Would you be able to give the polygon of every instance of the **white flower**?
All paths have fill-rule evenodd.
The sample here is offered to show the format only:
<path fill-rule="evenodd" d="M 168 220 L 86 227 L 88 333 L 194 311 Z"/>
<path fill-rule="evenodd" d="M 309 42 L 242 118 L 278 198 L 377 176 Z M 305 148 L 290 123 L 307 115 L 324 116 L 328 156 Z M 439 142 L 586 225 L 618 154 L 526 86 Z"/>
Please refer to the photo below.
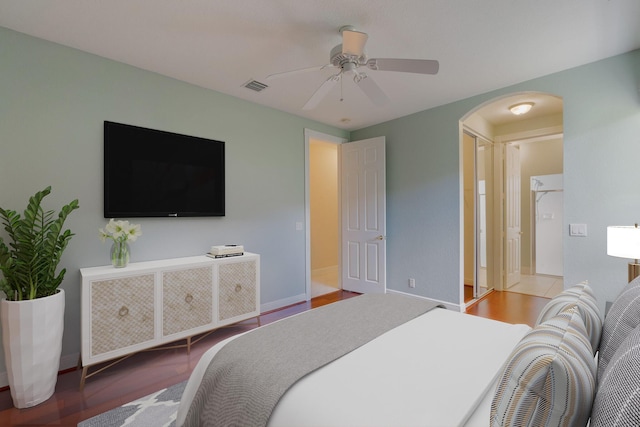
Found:
<path fill-rule="evenodd" d="M 126 230 L 127 240 L 136 241 L 138 237 L 142 235 L 141 228 L 142 227 L 138 224 L 131 224 L 127 231 Z"/>
<path fill-rule="evenodd" d="M 112 239 L 115 243 L 117 241 L 122 242 L 129 240 L 134 241 L 142 234 L 140 224 L 131 224 L 126 220 L 118 220 L 110 219 L 105 228 L 106 229 L 99 229 L 99 237 L 103 242 L 108 238 Z"/>
<path fill-rule="evenodd" d="M 113 233 L 115 230 L 115 221 L 114 219 L 110 219 L 105 228 L 106 228 L 107 233 Z"/>

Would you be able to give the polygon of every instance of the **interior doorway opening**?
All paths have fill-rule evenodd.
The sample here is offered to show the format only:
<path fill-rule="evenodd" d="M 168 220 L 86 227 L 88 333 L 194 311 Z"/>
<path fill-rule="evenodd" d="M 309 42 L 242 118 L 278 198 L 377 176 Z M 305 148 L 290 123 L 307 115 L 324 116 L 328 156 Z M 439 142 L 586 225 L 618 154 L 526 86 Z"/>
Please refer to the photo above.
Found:
<path fill-rule="evenodd" d="M 505 290 L 537 296 L 551 298 L 561 292 L 564 288 L 563 249 L 564 222 L 563 153 L 563 145 L 562 134 L 550 134 L 543 137 L 522 140 L 510 143 L 519 145 L 521 177 L 521 222 L 522 226 L 521 243 L 521 270 L 518 282 L 508 283 Z"/>
<path fill-rule="evenodd" d="M 341 277 L 340 232 L 339 146 L 348 140 L 306 129 L 305 134 L 305 169 L 306 239 L 306 279 L 306 292 L 307 300 L 342 289 Z"/>
<path fill-rule="evenodd" d="M 554 247 L 550 258 L 554 268 L 562 264 L 562 207 L 556 203 L 553 208 L 543 206 L 539 202 L 557 200 L 557 194 L 552 195 L 550 190 L 543 192 L 531 181 L 547 175 L 562 175 L 563 153 L 562 138 L 563 132 L 562 99 L 550 94 L 527 92 L 509 95 L 483 104 L 465 116 L 461 121 L 461 217 L 461 264 L 462 286 L 471 282 L 474 292 L 462 292 L 464 305 L 472 304 L 484 294 L 483 281 L 486 274 L 486 289 L 524 293 L 538 296 L 551 297 L 563 290 L 561 267 L 553 273 L 543 273 L 543 263 L 549 262 L 540 257 L 540 231 L 545 229 L 553 236 L 549 247 Z M 526 116 L 514 116 L 509 110 L 509 106 L 525 101 L 533 103 L 534 107 Z M 535 212 L 542 209 L 546 212 Z"/>
<path fill-rule="evenodd" d="M 330 142 L 314 139 L 310 141 L 309 181 L 310 205 L 311 267 L 311 298 L 337 291 L 341 289 L 340 275 L 339 236 L 340 219 L 339 210 L 338 153 L 338 145 Z"/>
<path fill-rule="evenodd" d="M 342 290 L 361 293 L 386 293 L 386 172 L 385 138 L 381 136 L 347 143 L 345 138 L 336 137 L 305 129 L 305 157 L 306 285 L 306 299 L 327 293 Z"/>

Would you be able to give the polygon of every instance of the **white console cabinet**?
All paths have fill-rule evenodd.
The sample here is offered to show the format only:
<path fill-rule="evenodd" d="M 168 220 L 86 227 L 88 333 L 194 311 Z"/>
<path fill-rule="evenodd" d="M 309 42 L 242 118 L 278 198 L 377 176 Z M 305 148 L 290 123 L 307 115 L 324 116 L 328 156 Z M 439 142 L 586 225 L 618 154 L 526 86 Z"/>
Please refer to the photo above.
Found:
<path fill-rule="evenodd" d="M 186 348 L 191 345 L 191 337 L 236 322 L 259 316 L 260 288 L 260 255 L 245 252 L 244 255 L 217 259 L 201 256 L 133 263 L 124 268 L 105 266 L 80 269 L 82 280 L 81 313 L 81 361 L 83 368 L 81 383 L 82 388 L 86 379 L 101 370 L 88 375 L 86 370 L 92 365 L 124 357 L 133 353 L 182 339 L 187 339 Z"/>

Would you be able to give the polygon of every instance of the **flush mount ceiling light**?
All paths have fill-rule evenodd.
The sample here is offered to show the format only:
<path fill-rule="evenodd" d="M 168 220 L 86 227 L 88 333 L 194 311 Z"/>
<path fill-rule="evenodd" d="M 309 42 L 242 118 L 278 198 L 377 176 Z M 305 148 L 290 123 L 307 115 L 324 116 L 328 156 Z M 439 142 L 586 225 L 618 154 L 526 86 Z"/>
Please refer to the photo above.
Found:
<path fill-rule="evenodd" d="M 522 115 L 527 113 L 530 111 L 534 104 L 533 102 L 523 102 L 525 103 L 520 103 L 510 106 L 509 109 L 514 115 Z"/>

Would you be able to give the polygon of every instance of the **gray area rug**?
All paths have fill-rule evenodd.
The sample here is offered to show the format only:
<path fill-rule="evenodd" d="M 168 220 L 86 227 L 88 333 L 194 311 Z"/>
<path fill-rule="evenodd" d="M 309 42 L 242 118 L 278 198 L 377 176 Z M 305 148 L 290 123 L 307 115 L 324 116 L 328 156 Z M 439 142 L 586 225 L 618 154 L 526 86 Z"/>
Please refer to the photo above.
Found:
<path fill-rule="evenodd" d="M 86 420 L 79 423 L 77 427 L 118 427 L 122 426 L 143 427 L 175 427 L 175 422 L 179 403 L 186 385 L 186 381 L 180 383 L 134 401 Z"/>

